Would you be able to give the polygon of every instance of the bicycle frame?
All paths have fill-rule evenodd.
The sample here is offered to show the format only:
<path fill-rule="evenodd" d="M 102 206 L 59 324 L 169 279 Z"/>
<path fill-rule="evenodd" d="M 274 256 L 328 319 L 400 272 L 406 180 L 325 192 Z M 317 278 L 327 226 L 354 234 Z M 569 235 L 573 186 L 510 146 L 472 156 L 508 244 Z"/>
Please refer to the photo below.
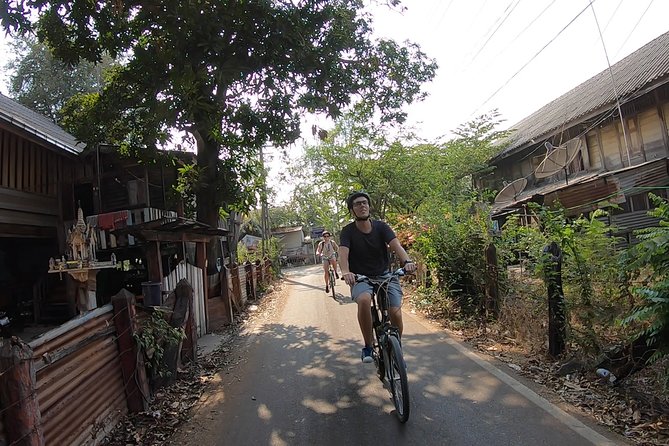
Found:
<path fill-rule="evenodd" d="M 371 279 L 365 276 L 356 275 L 356 281 L 366 281 L 372 285 L 371 308 L 373 329 L 377 343 L 373 346 L 374 352 L 374 359 L 377 369 L 378 376 L 381 381 L 387 379 L 400 422 L 404 423 L 408 420 L 409 412 L 409 398 L 406 368 L 401 350 L 401 345 L 399 329 L 391 324 L 389 313 L 389 306 L 387 288 L 393 278 L 404 275 L 404 269 L 398 269 L 387 278 L 380 282 Z"/>

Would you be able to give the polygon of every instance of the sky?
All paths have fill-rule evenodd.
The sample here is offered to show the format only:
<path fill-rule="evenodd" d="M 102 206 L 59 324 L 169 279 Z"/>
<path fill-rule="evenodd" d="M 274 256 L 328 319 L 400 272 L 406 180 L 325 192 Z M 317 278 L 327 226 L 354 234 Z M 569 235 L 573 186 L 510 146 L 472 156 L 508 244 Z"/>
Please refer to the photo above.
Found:
<path fill-rule="evenodd" d="M 408 122 L 421 137 L 430 140 L 449 135 L 453 129 L 492 109 L 497 109 L 505 121 L 501 128 L 509 127 L 556 98 L 607 68 L 607 60 L 613 64 L 658 36 L 669 31 L 669 0 L 507 0 L 404 0 L 402 13 L 379 5 L 370 9 L 374 16 L 374 32 L 377 37 L 390 38 L 400 42 L 407 40 L 417 43 L 426 54 L 436 60 L 439 66 L 435 80 L 424 86 L 429 98 L 407 107 Z M 305 130 L 315 124 L 326 128 L 333 124 L 317 117 L 305 117 Z M 282 169 L 282 163 L 278 156 L 273 156 L 272 176 L 275 180 Z M 7 93 L 4 73 L 0 73 L 0 92 Z M 296 157 L 304 141 L 296 143 L 290 151 Z M 6 54 L 0 46 L 0 65 L 4 65 Z M 286 199 L 289 188 L 282 188 L 281 200 Z M 313 141 L 307 133 L 306 141 Z"/>
<path fill-rule="evenodd" d="M 475 117 L 496 108 L 506 121 L 504 126 L 509 127 L 540 108 L 608 67 L 606 55 L 612 64 L 669 30 L 669 2 L 664 0 L 594 0 L 590 8 L 590 0 L 404 0 L 406 11 L 402 13 L 383 11 L 376 13 L 376 34 L 400 41 L 407 39 L 419 44 L 424 52 L 438 61 L 439 69 L 436 78 L 424 88 L 430 95 L 426 101 L 408 107 L 409 119 L 425 138 L 431 139 L 443 135 Z"/>

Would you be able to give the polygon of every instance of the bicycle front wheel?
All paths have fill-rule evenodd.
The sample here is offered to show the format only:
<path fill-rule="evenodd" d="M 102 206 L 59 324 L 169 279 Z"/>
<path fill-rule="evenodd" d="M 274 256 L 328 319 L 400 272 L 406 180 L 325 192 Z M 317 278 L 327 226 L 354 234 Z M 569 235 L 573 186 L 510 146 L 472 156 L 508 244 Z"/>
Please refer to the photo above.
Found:
<path fill-rule="evenodd" d="M 388 352 L 389 360 L 389 366 L 388 375 L 391 393 L 396 410 L 396 414 L 400 422 L 404 423 L 408 420 L 410 411 L 410 404 L 408 386 L 408 380 L 406 370 L 406 365 L 403 356 L 399 340 L 394 334 L 389 337 L 389 345 L 390 351 Z"/>
<path fill-rule="evenodd" d="M 331 269 L 329 275 L 330 281 L 330 285 L 332 296 L 332 298 L 336 300 L 336 296 L 335 285 L 336 282 L 334 273 Z"/>

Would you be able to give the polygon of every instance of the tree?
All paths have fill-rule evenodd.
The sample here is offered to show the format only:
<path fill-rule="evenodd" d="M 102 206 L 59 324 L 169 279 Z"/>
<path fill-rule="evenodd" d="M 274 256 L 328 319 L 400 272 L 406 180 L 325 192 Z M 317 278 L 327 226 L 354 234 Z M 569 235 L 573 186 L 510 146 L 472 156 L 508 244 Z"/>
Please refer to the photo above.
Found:
<path fill-rule="evenodd" d="M 103 56 L 100 64 L 85 62 L 75 65 L 68 65 L 56 59 L 45 45 L 41 43 L 32 35 L 25 35 L 10 42 L 13 58 L 3 67 L 11 73 L 8 87 L 10 95 L 19 103 L 49 118 L 57 124 L 61 119 L 60 111 L 71 98 L 79 94 L 101 91 L 104 72 L 112 66 L 113 62 L 111 58 Z"/>
<path fill-rule="evenodd" d="M 156 3 L 139 0 L 124 2 L 55 1 L 37 0 L 30 2 L 3 0 L 7 7 L 0 10 L 0 20 L 7 31 L 22 32 L 33 29 L 66 64 L 84 60 L 98 62 L 106 51 L 113 57 L 123 56 L 125 63 L 111 76 L 100 96 L 85 98 L 78 112 L 83 119 L 71 122 L 75 136 L 84 135 L 89 143 L 108 138 L 105 122 L 125 121 L 123 125 L 115 124 L 116 138 L 132 135 L 134 144 L 149 148 L 166 140 L 170 128 L 191 133 L 196 141 L 199 179 L 196 189 L 198 220 L 216 226 L 221 203 L 247 205 L 251 197 L 240 193 L 256 172 L 258 150 L 269 142 L 281 147 L 299 137 L 300 111 L 321 112 L 336 117 L 346 108 L 354 106 L 369 114 L 378 113 L 383 121 L 400 121 L 404 118 L 403 105 L 422 98 L 421 84 L 434 78 L 436 66 L 415 44 L 372 39 L 371 19 L 360 0 L 253 0 L 221 2 L 168 0 Z M 35 23 L 30 23 L 31 14 L 38 18 Z"/>
<path fill-rule="evenodd" d="M 337 120 L 336 125 L 320 143 L 307 148 L 305 155 L 293 172 L 299 174 L 306 175 L 303 182 L 320 191 L 325 198 L 341 203 L 351 190 L 364 190 L 371 196 L 373 216 L 385 218 L 388 213 L 416 213 L 423 207 L 429 213 L 441 215 L 445 203 L 456 205 L 463 201 L 469 202 L 475 193 L 471 177 L 485 169 L 487 160 L 500 149 L 492 144 L 505 134 L 494 129 L 500 123 L 497 112 L 493 111 L 459 127 L 454 132 L 457 137 L 445 142 L 433 142 L 419 141 L 412 134 L 400 131 L 394 139 L 389 136 L 389 129 L 382 125 L 373 125 L 364 114 L 350 113 Z"/>

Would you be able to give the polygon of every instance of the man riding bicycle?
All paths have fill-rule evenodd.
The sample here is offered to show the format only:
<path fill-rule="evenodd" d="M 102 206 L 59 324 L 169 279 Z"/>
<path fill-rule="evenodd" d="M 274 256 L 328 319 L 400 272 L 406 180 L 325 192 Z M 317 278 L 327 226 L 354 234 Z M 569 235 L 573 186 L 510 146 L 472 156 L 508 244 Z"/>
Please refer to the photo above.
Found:
<path fill-rule="evenodd" d="M 355 220 L 343 228 L 340 237 L 340 264 L 343 279 L 351 287 L 351 296 L 358 306 L 357 317 L 364 341 L 361 357 L 364 364 L 373 362 L 372 350 L 373 338 L 371 309 L 372 285 L 367 282 L 355 282 L 355 274 L 361 274 L 373 279 L 384 279 L 390 276 L 390 263 L 388 247 L 396 254 L 407 273 L 415 272 L 415 266 L 402 246 L 391 228 L 383 221 L 370 219 L 370 196 L 364 192 L 354 192 L 348 196 L 346 202 L 349 211 Z M 398 279 L 394 276 L 388 286 L 389 313 L 392 325 L 397 327 L 401 336 L 403 328 L 401 308 L 402 292 Z"/>
<path fill-rule="evenodd" d="M 316 251 L 316 255 L 320 255 L 323 265 L 325 284 L 325 292 L 329 293 L 329 276 L 328 265 L 331 265 L 335 273 L 337 280 L 339 277 L 337 270 L 337 253 L 339 249 L 337 243 L 333 240 L 329 231 L 324 231 L 322 235 L 323 239 L 319 243 Z"/>

